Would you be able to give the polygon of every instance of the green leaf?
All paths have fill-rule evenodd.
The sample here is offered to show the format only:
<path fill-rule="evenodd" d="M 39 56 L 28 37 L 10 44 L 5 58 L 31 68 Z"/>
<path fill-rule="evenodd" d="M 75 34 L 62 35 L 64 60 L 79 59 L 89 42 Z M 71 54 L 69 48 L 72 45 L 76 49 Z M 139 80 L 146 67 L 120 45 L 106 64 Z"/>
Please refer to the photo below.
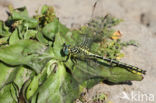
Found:
<path fill-rule="evenodd" d="M 27 26 L 29 28 L 36 28 L 38 24 L 38 20 L 37 20 L 33 18 L 31 18 L 29 17 L 27 9 L 25 7 L 21 7 L 23 8 L 20 8 L 12 10 L 11 14 L 11 18 L 9 18 L 8 22 L 11 21 L 23 20 L 23 25 Z"/>
<path fill-rule="evenodd" d="M 56 42 L 55 40 L 54 45 L 51 51 L 53 51 L 51 54 L 52 57 L 59 60 L 62 60 L 64 57 L 63 58 L 61 53 L 63 45 L 65 42 L 64 38 L 62 37 L 60 33 L 57 33 L 55 38 Z"/>
<path fill-rule="evenodd" d="M 35 37 L 35 36 L 37 33 L 37 31 L 35 30 L 29 30 L 25 32 L 24 39 L 36 38 Z"/>
<path fill-rule="evenodd" d="M 8 42 L 8 38 L 10 37 L 2 37 L 4 38 L 0 38 L 0 44 L 6 44 Z"/>
<path fill-rule="evenodd" d="M 5 86 L 5 87 L 0 90 L 0 103 L 17 103 L 17 98 L 16 93 L 17 93 L 15 88 L 12 83 Z"/>
<path fill-rule="evenodd" d="M 5 65 L 2 63 L 0 63 L 0 72 L 1 70 L 0 75 L 0 89 L 3 85 L 4 87 L 4 85 L 9 77 L 10 73 L 15 69 L 13 67 L 9 67 Z"/>
<path fill-rule="evenodd" d="M 36 91 L 38 89 L 39 81 L 37 76 L 34 76 L 30 84 L 27 89 L 26 94 L 27 99 L 29 100 L 31 96 L 32 98 L 33 95 Z"/>
<path fill-rule="evenodd" d="M 79 93 L 79 86 L 78 84 L 66 70 L 63 64 L 62 63 L 58 63 L 58 65 L 56 73 L 55 72 L 51 73 L 51 74 L 47 79 L 40 87 L 38 91 L 38 93 L 36 93 L 32 99 L 33 100 L 35 100 L 37 94 L 38 94 L 38 98 L 37 103 L 43 103 L 47 102 L 50 103 L 54 102 L 55 103 L 71 103 L 78 97 Z"/>
<path fill-rule="evenodd" d="M 8 27 L 4 24 L 6 23 L 0 20 L 0 36 L 3 37 L 9 37 L 11 33 L 9 31 L 9 27 Z"/>
<path fill-rule="evenodd" d="M 36 35 L 36 37 L 39 41 L 40 42 L 44 44 L 48 44 L 48 40 L 45 38 L 41 32 L 38 32 Z"/>
<path fill-rule="evenodd" d="M 0 64 L 0 71 L 1 69 L 0 76 L 0 89 L 10 83 L 14 83 L 15 87 L 16 85 L 18 89 L 21 89 L 23 85 L 25 82 L 26 81 L 29 79 L 32 72 L 33 71 L 28 70 L 27 68 L 21 67 L 10 67 L 5 65 L 1 63 Z"/>
<path fill-rule="evenodd" d="M 12 84 L 10 88 L 11 95 L 13 99 L 17 102 L 18 102 L 18 96 L 17 98 L 18 94 L 18 87 L 15 85 L 17 84 L 11 83 Z"/>
<path fill-rule="evenodd" d="M 64 25 L 59 22 L 58 29 L 58 31 L 61 33 L 59 34 L 66 35 L 67 33 L 68 32 L 71 30 Z"/>
<path fill-rule="evenodd" d="M 137 81 L 141 81 L 143 79 L 142 75 L 138 75 L 130 72 L 127 70 L 123 68 L 118 67 L 114 67 L 115 68 L 112 68 L 111 72 L 113 73 L 111 75 L 108 79 L 108 81 L 115 83 L 117 83 L 129 81 L 133 81 L 133 80 Z"/>
<path fill-rule="evenodd" d="M 49 7 L 50 6 L 44 5 L 41 10 L 41 14 L 45 14 Z"/>
<path fill-rule="evenodd" d="M 81 61 L 77 61 L 77 63 L 72 70 L 71 69 L 74 78 L 81 84 L 88 84 L 87 87 L 91 87 L 92 85 L 92 84 L 96 84 L 98 80 L 100 83 L 100 79 L 101 81 L 106 80 L 107 80 L 114 83 L 118 83 L 122 82 L 135 80 L 140 81 L 143 79 L 142 76 L 143 75 L 138 75 L 130 72 L 124 68 L 120 67 L 114 67 L 109 64 L 110 63 L 105 63 L 101 61 L 97 61 L 96 63 L 90 61 L 85 63 L 86 62 Z M 90 83 L 86 83 L 87 80 Z M 87 63 L 91 62 L 90 65 Z M 91 83 L 91 86 L 90 84 Z"/>
<path fill-rule="evenodd" d="M 17 42 L 18 42 L 19 38 L 19 36 L 16 28 L 10 37 L 9 42 L 9 44 L 13 44 Z"/>
<path fill-rule="evenodd" d="M 55 35 L 58 31 L 58 21 L 59 23 L 58 19 L 54 19 L 54 21 L 48 24 L 44 27 L 42 31 L 45 37 L 46 37 L 51 40 L 53 40 L 53 39 Z"/>
<path fill-rule="evenodd" d="M 39 73 L 47 62 L 49 61 L 51 57 L 50 58 L 46 52 L 45 54 L 46 47 L 43 45 L 35 41 L 31 40 L 20 40 L 16 43 L 15 43 L 12 45 L 7 46 L 3 47 L 0 48 L 0 60 L 10 65 L 15 65 L 13 66 L 20 65 L 26 65 L 32 68 L 35 72 Z"/>
<path fill-rule="evenodd" d="M 20 90 L 25 82 L 26 81 L 31 77 L 31 74 L 33 74 L 33 71 L 32 71 L 27 68 L 25 68 L 21 66 L 20 67 L 16 67 L 10 74 L 7 81 L 6 82 L 6 83 L 13 82 L 17 85 Z"/>
<path fill-rule="evenodd" d="M 29 28 L 36 28 L 38 25 L 38 20 L 37 20 L 33 18 L 25 18 L 25 22 L 24 20 L 23 25 L 24 25 Z"/>
<path fill-rule="evenodd" d="M 12 18 L 10 19 L 15 20 L 24 20 L 28 18 L 29 16 L 28 17 L 28 12 L 26 8 L 24 7 L 16 9 L 15 9 L 11 12 L 11 16 Z"/>
<path fill-rule="evenodd" d="M 11 88 L 10 89 L 12 98 L 14 98 L 17 102 L 16 98 L 17 100 L 17 95 L 21 95 L 22 94 L 18 94 L 17 91 L 20 90 L 22 91 L 23 90 L 22 88 L 26 81 L 32 76 L 33 72 L 27 69 L 28 68 L 20 67 L 15 67 L 17 68 L 13 67 L 15 68 L 8 67 L 3 64 L 1 65 L 3 66 L 0 66 L 1 67 L 0 70 L 2 71 L 3 75 L 0 75 L 1 81 L 3 78 L 2 84 L 3 88 L 1 87 L 0 86 L 0 90 L 4 90 L 2 89 L 4 88 L 8 85 L 6 84 L 10 84 L 10 83 L 14 85 L 9 87 Z M 4 69 L 6 69 L 6 70 L 4 73 Z M 2 97 L 5 98 L 7 98 L 7 94 L 6 97 Z M 8 68 L 10 69 L 7 70 L 7 68 Z M 1 93 L 4 94 L 6 93 Z M 5 74 L 7 75 L 4 75 Z"/>

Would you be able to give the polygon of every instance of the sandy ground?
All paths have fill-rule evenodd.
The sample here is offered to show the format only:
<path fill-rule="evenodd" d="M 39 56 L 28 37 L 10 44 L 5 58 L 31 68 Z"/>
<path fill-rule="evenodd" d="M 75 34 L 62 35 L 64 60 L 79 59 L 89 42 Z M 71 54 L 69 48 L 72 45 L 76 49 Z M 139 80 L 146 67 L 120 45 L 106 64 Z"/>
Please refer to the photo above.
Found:
<path fill-rule="evenodd" d="M 147 70 L 147 75 L 145 76 L 143 81 L 139 82 L 134 81 L 132 86 L 126 85 L 109 85 L 101 83 L 93 87 L 87 94 L 87 98 L 91 98 L 97 94 L 102 93 L 107 94 L 108 98 L 111 102 L 109 103 L 156 103 L 156 46 L 156 8 L 155 3 L 156 5 L 156 0 L 0 0 L 0 19 L 5 20 L 7 16 L 6 13 L 8 4 L 12 4 L 15 8 L 17 7 L 26 6 L 30 12 L 29 11 L 30 15 L 33 15 L 37 9 L 41 8 L 42 5 L 46 4 L 55 6 L 54 7 L 57 15 L 60 19 L 62 23 L 69 27 L 76 27 L 85 24 L 91 17 L 98 16 L 103 16 L 109 13 L 119 18 L 123 18 L 124 22 L 117 26 L 116 29 L 121 31 L 122 35 L 123 35 L 122 40 L 135 40 L 139 42 L 140 46 L 139 48 L 133 47 L 129 47 L 124 50 L 126 55 L 122 61 L 132 64 Z M 124 94 L 128 96 L 128 98 L 122 98 Z M 95 5 L 96 2 L 96 7 Z"/>

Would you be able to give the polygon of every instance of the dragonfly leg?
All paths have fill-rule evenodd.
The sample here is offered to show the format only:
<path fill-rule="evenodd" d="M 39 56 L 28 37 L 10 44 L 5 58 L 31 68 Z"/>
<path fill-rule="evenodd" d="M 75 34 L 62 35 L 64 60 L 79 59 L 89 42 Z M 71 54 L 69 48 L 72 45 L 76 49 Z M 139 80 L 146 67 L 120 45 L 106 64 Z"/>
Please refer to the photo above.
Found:
<path fill-rule="evenodd" d="M 66 60 L 61 61 L 63 62 L 67 62 L 69 58 L 69 54 L 65 59 Z"/>
<path fill-rule="evenodd" d="M 77 62 L 76 58 L 72 57 L 74 58 L 71 59 L 74 64 L 78 63 Z"/>

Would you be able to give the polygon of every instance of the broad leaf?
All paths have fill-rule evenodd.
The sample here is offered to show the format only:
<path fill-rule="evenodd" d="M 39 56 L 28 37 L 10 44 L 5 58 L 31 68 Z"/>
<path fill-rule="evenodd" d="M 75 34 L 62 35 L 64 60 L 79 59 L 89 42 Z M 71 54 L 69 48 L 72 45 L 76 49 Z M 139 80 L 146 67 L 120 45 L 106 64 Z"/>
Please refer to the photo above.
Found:
<path fill-rule="evenodd" d="M 138 75 L 130 72 L 131 71 L 126 70 L 126 68 L 112 66 L 108 63 L 100 62 L 101 61 L 94 63 L 91 64 L 93 65 L 88 65 L 90 64 L 86 62 L 86 63 L 82 61 L 77 61 L 76 65 L 72 66 L 75 67 L 71 70 L 74 78 L 80 83 L 85 84 L 83 83 L 87 84 L 86 87 L 91 87 L 89 82 L 88 84 L 86 81 L 91 82 L 91 84 L 93 84 L 97 83 L 97 81 L 109 80 L 107 81 L 115 83 L 120 83 L 122 82 L 136 80 L 141 81 L 143 79 L 142 75 Z"/>
<path fill-rule="evenodd" d="M 63 64 L 62 63 L 58 63 L 58 65 L 56 73 L 55 72 L 51 73 L 51 74 L 47 80 L 41 85 L 38 91 L 34 96 L 32 100 L 35 100 L 34 97 L 35 99 L 37 94 L 38 96 L 38 98 L 36 102 L 39 103 L 46 103 L 44 102 L 51 103 L 72 103 L 74 99 L 75 100 L 78 97 L 79 93 L 79 85 L 66 70 Z"/>
<path fill-rule="evenodd" d="M 9 76 L 14 69 L 13 67 L 9 67 L 5 65 L 2 63 L 0 63 L 0 89 L 3 85 L 4 87 L 4 85 L 9 77 Z"/>
<path fill-rule="evenodd" d="M 16 88 L 12 83 L 8 85 L 7 85 L 3 88 L 0 90 L 0 103 L 17 103 L 17 95 L 16 97 L 17 93 Z"/>
<path fill-rule="evenodd" d="M 44 36 L 51 40 L 53 40 L 55 35 L 58 31 L 58 21 L 59 23 L 58 19 L 54 19 L 54 21 L 48 24 L 43 28 L 42 33 L 43 31 Z"/>
<path fill-rule="evenodd" d="M 21 40 L 16 43 L 15 43 L 12 45 L 7 46 L 3 47 L 0 48 L 0 60 L 10 65 L 15 65 L 13 66 L 20 65 L 26 65 L 30 67 L 35 71 L 38 73 L 39 73 L 50 58 L 45 52 L 46 48 L 45 46 L 35 41 L 29 40 Z"/>

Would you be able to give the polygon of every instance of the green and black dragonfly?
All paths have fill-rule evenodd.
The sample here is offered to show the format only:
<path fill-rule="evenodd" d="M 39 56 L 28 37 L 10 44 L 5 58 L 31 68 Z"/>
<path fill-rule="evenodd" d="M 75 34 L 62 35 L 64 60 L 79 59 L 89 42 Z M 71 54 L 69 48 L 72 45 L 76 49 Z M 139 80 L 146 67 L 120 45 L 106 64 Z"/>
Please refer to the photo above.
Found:
<path fill-rule="evenodd" d="M 76 58 L 80 58 L 91 59 L 100 59 L 112 64 L 115 64 L 117 66 L 123 67 L 130 71 L 131 72 L 136 74 L 141 75 L 146 73 L 146 71 L 139 68 L 135 66 L 130 65 L 122 62 L 117 61 L 117 60 L 106 58 L 102 56 L 95 54 L 91 52 L 90 52 L 88 48 L 83 46 L 73 46 L 73 47 L 69 45 L 66 45 L 64 42 L 63 48 L 63 52 L 66 57 L 67 55 L 67 60 L 68 60 L 70 56 L 73 60 L 74 61 L 76 61 Z"/>

